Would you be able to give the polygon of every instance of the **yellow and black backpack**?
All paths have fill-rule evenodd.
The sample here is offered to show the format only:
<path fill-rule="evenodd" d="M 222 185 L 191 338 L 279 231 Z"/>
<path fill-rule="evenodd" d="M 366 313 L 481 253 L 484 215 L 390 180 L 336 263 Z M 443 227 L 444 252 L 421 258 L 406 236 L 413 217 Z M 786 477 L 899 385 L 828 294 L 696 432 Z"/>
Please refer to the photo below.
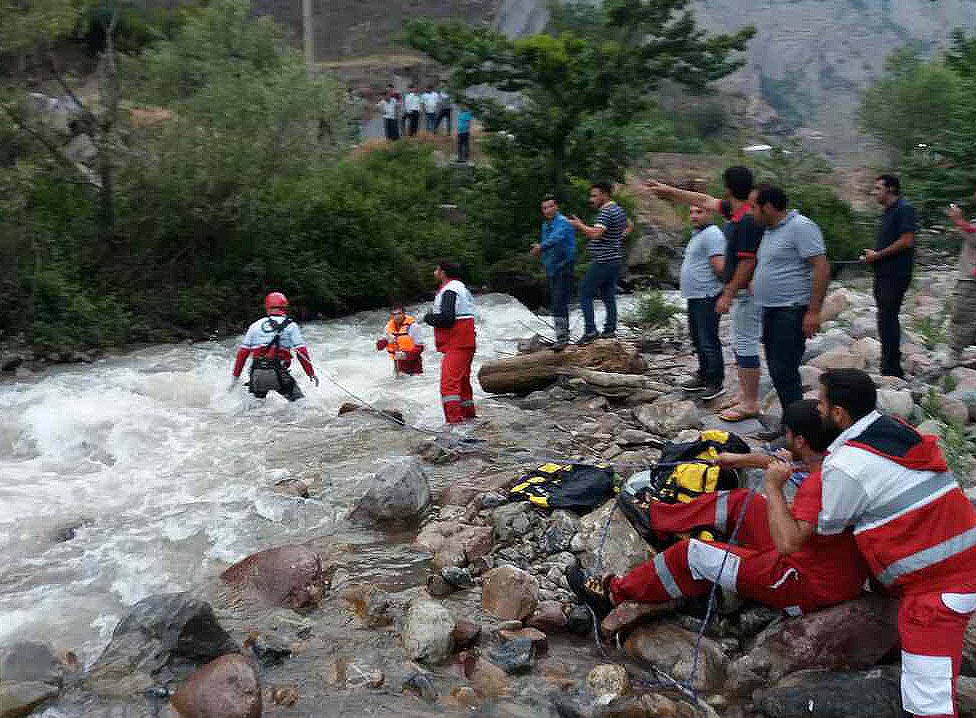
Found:
<path fill-rule="evenodd" d="M 586 513 L 598 507 L 614 494 L 614 472 L 612 467 L 577 463 L 559 463 L 551 462 L 542 465 L 519 478 L 509 491 L 509 501 L 528 501 L 541 508 L 550 509 L 563 509 Z"/>

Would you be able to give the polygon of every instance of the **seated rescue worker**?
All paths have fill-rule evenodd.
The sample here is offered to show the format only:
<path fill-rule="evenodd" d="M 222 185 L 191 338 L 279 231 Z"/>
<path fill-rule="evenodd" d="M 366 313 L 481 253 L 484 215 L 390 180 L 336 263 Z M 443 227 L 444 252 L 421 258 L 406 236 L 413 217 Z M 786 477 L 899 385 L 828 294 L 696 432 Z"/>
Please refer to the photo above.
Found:
<path fill-rule="evenodd" d="M 376 341 L 376 351 L 387 350 L 392 361 L 395 375 L 405 374 L 414 375 L 423 373 L 423 365 L 421 355 L 424 350 L 424 345 L 419 326 L 414 317 L 406 314 L 403 305 L 393 305 L 390 319 L 385 328 L 385 336 Z"/>
<path fill-rule="evenodd" d="M 903 709 L 913 716 L 956 716 L 955 685 L 959 675 L 966 628 L 976 608 L 976 509 L 960 488 L 933 436 L 919 434 L 911 425 L 876 411 L 877 390 L 869 375 L 857 369 L 832 369 L 820 376 L 820 410 L 828 427 L 840 432 L 823 464 L 822 506 L 817 525 L 818 538 L 846 536 L 849 528 L 875 579 L 898 598 L 898 624 L 902 663 L 901 690 Z"/>
<path fill-rule="evenodd" d="M 801 400 L 789 405 L 783 416 L 787 447 L 793 459 L 802 463 L 809 475 L 801 484 L 790 508 L 784 495 L 784 487 L 794 472 L 793 463 L 759 455 L 743 455 L 741 466 L 769 464 L 765 474 L 765 496 L 743 489 L 713 492 L 684 503 L 653 502 L 647 507 L 652 528 L 658 532 L 677 534 L 708 526 L 730 536 L 739 524 L 735 545 L 691 539 L 679 541 L 623 576 L 587 576 L 578 565 L 567 568 L 567 578 L 573 591 L 598 614 L 608 613 L 615 605 L 625 601 L 661 602 L 706 594 L 715 582 L 724 588 L 795 616 L 857 597 L 862 592 L 868 572 L 849 531 L 828 537 L 816 535 L 821 489 L 820 468 L 829 439 L 814 400 Z"/>
<path fill-rule="evenodd" d="M 232 388 L 239 378 L 248 357 L 252 357 L 248 387 L 250 392 L 259 398 L 264 398 L 270 390 L 276 391 L 290 401 L 294 401 L 304 396 L 289 371 L 293 351 L 309 379 L 318 387 L 319 381 L 315 374 L 305 342 L 299 326 L 287 315 L 288 301 L 284 294 L 276 291 L 265 296 L 264 304 L 267 316 L 252 323 L 246 333 L 237 354 L 233 370 Z"/>

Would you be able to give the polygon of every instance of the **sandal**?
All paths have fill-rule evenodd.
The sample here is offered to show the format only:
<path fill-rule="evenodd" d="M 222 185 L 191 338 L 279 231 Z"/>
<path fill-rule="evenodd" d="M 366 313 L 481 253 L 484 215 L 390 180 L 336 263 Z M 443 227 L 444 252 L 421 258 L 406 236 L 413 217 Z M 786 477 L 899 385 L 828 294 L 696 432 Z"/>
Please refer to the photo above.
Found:
<path fill-rule="evenodd" d="M 750 412 L 742 409 L 738 406 L 734 406 L 725 410 L 719 414 L 719 418 L 724 421 L 731 423 L 743 421 L 747 419 L 758 418 L 759 414 L 759 411 Z"/>

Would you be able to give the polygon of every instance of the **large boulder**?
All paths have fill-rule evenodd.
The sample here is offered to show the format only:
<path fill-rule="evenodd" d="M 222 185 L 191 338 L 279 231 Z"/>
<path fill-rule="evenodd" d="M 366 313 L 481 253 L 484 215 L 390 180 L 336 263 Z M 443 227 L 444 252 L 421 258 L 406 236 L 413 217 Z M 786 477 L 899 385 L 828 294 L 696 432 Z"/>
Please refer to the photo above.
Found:
<path fill-rule="evenodd" d="M 28 641 L 22 641 L 0 648 L 0 681 L 12 683 L 17 682 L 40 682 L 55 686 L 61 686 L 63 667 L 51 647 L 44 643 Z"/>
<path fill-rule="evenodd" d="M 661 436 L 669 436 L 681 430 L 693 428 L 698 425 L 699 413 L 694 402 L 687 400 L 670 400 L 663 398 L 652 404 L 643 404 L 634 409 L 634 415 L 637 421 L 654 434 Z"/>
<path fill-rule="evenodd" d="M 771 688 L 757 691 L 755 697 L 755 706 L 767 717 L 774 718 L 902 718 L 905 714 L 902 709 L 900 687 L 900 670 L 898 666 L 887 666 L 859 672 L 844 673 L 821 670 L 805 670 L 790 675 Z"/>
<path fill-rule="evenodd" d="M 751 651 L 734 662 L 729 669 L 729 687 L 743 695 L 750 695 L 755 688 L 775 683 L 788 674 L 805 669 L 854 670 L 873 666 L 896 645 L 898 638 L 894 603 L 878 596 L 866 596 L 859 599 L 773 625 L 758 636 Z"/>
<path fill-rule="evenodd" d="M 638 565 L 654 557 L 654 551 L 633 527 L 621 511 L 614 509 L 616 499 L 611 499 L 598 509 L 583 517 L 580 521 L 578 532 L 571 542 L 571 549 L 580 555 L 581 562 L 587 568 L 594 568 L 600 558 L 600 572 L 621 575 Z M 598 558 L 601 542 L 603 546 L 602 552 Z"/>
<path fill-rule="evenodd" d="M 532 616 L 538 604 L 539 586 L 538 580 L 528 573 L 513 566 L 502 566 L 486 573 L 483 578 L 482 589 L 482 609 L 501 620 L 524 620 Z"/>
<path fill-rule="evenodd" d="M 679 681 L 690 681 L 695 667 L 694 657 L 697 638 L 695 633 L 668 621 L 661 621 L 637 629 L 629 636 L 624 645 L 627 654 L 666 672 Z M 720 646 L 711 639 L 702 637 L 700 647 L 700 655 L 695 676 L 691 686 L 696 690 L 714 690 L 722 687 L 726 677 L 725 673 L 728 661 Z"/>
<path fill-rule="evenodd" d="M 964 367 L 957 367 L 948 372 L 954 381 L 956 391 L 976 391 L 976 369 Z"/>
<path fill-rule="evenodd" d="M 99 694 L 129 696 L 155 685 L 187 674 L 198 666 L 226 654 L 235 652 L 240 649 L 218 622 L 209 603 L 191 597 L 188 592 L 152 596 L 135 604 L 114 630 L 111 641 L 93 666 L 87 679 L 90 688 Z"/>
<path fill-rule="evenodd" d="M 235 654 L 223 656 L 207 664 L 189 676 L 185 683 L 171 698 L 171 705 L 180 718 L 260 718 L 262 711 L 261 691 L 256 670 L 243 655 Z"/>
<path fill-rule="evenodd" d="M 853 350 L 851 346 L 839 347 L 826 351 L 810 361 L 809 364 L 822 370 L 845 368 L 860 369 L 862 370 L 866 368 L 867 362 L 864 355 Z"/>
<path fill-rule="evenodd" d="M 821 310 L 821 321 L 828 321 L 836 318 L 851 305 L 848 291 L 842 288 L 830 292 L 825 297 L 822 303 Z"/>
<path fill-rule="evenodd" d="M 37 681 L 25 681 L 21 682 L 4 681 L 0 683 L 0 718 L 20 718 L 30 714 L 47 700 L 54 698 L 58 695 L 58 688 L 48 683 Z"/>
<path fill-rule="evenodd" d="M 434 565 L 439 568 L 447 566 L 464 566 L 475 559 L 486 555 L 491 551 L 493 533 L 491 527 L 471 525 L 454 520 L 433 521 L 426 525 L 414 541 L 414 547 L 434 554 Z"/>
<path fill-rule="evenodd" d="M 976 421 L 976 390 L 957 390 L 958 388 L 946 395 L 961 402 L 967 407 L 969 421 Z"/>
<path fill-rule="evenodd" d="M 395 458 L 378 471 L 372 474 L 363 482 L 361 499 L 351 514 L 353 518 L 377 521 L 409 521 L 421 515 L 431 503 L 431 492 L 428 478 L 419 459 L 411 456 Z"/>
<path fill-rule="evenodd" d="M 456 623 L 450 611 L 435 601 L 419 599 L 411 602 L 406 611 L 401 636 L 404 649 L 410 659 L 430 665 L 436 665 L 444 662 L 450 657 L 453 645 L 452 636 Z"/>
<path fill-rule="evenodd" d="M 878 408 L 885 413 L 892 414 L 908 421 L 913 412 L 914 402 L 910 390 L 878 389 Z"/>
<path fill-rule="evenodd" d="M 305 546 L 287 545 L 262 551 L 247 557 L 224 571 L 221 575 L 222 580 L 231 586 L 257 596 L 274 605 L 299 610 L 313 608 L 318 605 L 328 584 L 331 572 L 324 567 L 320 555 Z"/>
<path fill-rule="evenodd" d="M 965 402 L 953 396 L 940 394 L 936 396 L 935 402 L 938 410 L 942 417 L 951 423 L 960 424 L 964 424 L 968 422 L 970 417 L 970 410 Z"/>

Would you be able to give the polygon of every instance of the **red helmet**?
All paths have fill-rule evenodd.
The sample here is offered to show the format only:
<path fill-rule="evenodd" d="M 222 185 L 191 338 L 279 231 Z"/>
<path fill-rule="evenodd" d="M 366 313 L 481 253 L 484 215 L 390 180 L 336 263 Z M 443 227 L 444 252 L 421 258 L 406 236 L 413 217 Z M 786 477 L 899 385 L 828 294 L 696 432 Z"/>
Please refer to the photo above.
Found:
<path fill-rule="evenodd" d="M 287 297 L 283 293 L 277 292 L 271 292 L 264 298 L 264 306 L 268 315 L 277 315 L 281 316 L 286 315 L 289 304 Z"/>

